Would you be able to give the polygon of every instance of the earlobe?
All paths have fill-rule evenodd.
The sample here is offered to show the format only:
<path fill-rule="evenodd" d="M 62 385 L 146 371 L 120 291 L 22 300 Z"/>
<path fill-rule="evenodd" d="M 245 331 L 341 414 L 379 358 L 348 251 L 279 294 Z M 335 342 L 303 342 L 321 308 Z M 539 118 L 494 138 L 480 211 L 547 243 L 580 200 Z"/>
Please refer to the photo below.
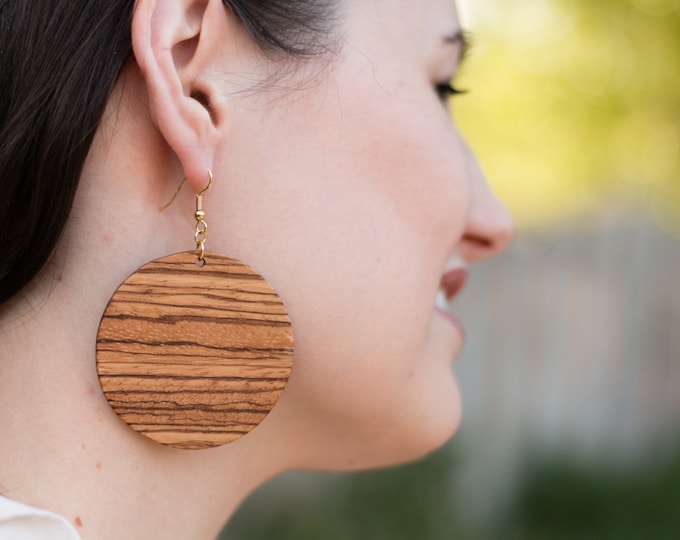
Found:
<path fill-rule="evenodd" d="M 224 15 L 224 8 L 221 0 L 181 0 L 170 2 L 155 0 L 137 0 L 132 23 L 132 42 L 135 58 L 146 83 L 151 113 L 158 129 L 178 158 L 189 183 L 196 187 L 205 184 L 206 169 L 212 167 L 216 144 L 219 138 L 218 115 L 210 95 L 212 91 L 208 84 L 201 84 L 202 75 L 210 66 L 214 49 L 207 41 L 209 32 L 206 25 L 219 24 L 210 9 L 220 9 Z"/>

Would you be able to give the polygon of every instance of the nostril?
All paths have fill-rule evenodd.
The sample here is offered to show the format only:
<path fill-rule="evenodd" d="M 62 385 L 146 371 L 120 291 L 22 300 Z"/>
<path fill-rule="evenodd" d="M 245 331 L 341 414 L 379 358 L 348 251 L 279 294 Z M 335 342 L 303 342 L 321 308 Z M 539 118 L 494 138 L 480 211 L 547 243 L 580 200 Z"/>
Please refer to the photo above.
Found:
<path fill-rule="evenodd" d="M 465 234 L 464 238 L 469 242 L 483 248 L 490 249 L 494 248 L 494 241 L 487 237 L 475 234 Z"/>
<path fill-rule="evenodd" d="M 493 256 L 503 251 L 508 245 L 514 235 L 514 227 L 509 219 L 507 222 L 481 223 L 479 222 L 470 224 L 468 231 L 463 235 L 461 248 L 465 258 L 470 262 L 485 259 Z"/>

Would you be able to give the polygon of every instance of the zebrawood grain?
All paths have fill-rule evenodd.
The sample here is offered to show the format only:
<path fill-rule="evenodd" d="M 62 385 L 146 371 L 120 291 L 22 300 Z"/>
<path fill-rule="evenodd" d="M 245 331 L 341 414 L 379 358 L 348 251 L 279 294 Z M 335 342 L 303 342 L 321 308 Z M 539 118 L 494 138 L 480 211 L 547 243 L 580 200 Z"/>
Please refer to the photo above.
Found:
<path fill-rule="evenodd" d="M 112 297 L 101 320 L 96 344 L 97 368 L 101 387 L 113 410 L 131 427 L 159 443 L 185 449 L 201 449 L 228 443 L 247 433 L 260 423 L 273 407 L 286 384 L 292 368 L 293 350 L 292 328 L 283 303 L 271 286 L 250 267 L 234 259 L 206 252 L 204 267 L 197 267 L 194 252 L 183 252 L 152 261 L 141 267 L 121 284 Z"/>

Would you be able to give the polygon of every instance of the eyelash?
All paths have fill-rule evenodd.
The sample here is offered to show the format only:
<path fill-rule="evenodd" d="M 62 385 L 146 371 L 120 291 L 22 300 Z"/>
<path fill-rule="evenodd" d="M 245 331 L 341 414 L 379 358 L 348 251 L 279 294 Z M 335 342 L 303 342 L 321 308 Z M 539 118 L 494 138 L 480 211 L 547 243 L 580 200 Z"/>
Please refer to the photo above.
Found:
<path fill-rule="evenodd" d="M 454 87 L 450 81 L 443 83 L 437 84 L 435 88 L 438 95 L 442 101 L 444 101 L 453 96 L 465 94 L 467 93 L 467 90 L 460 90 Z"/>

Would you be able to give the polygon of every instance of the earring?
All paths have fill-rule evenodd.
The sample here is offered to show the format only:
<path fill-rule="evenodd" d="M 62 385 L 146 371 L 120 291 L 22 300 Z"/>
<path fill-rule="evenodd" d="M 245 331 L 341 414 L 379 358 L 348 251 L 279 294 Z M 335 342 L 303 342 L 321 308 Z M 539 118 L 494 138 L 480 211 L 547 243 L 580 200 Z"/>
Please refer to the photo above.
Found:
<path fill-rule="evenodd" d="M 101 387 L 112 408 L 128 426 L 159 443 L 183 449 L 198 449 L 222 445 L 241 437 L 257 426 L 275 405 L 288 380 L 292 368 L 293 338 L 291 323 L 282 301 L 268 282 L 252 268 L 237 260 L 204 250 L 208 230 L 202 205 L 203 195 L 212 185 L 213 173 L 209 171 L 209 184 L 196 195 L 196 250 L 169 255 L 143 265 L 120 285 L 111 298 L 101 319 L 96 343 L 96 364 Z M 169 202 L 162 210 L 172 203 L 184 184 L 185 178 Z"/>

